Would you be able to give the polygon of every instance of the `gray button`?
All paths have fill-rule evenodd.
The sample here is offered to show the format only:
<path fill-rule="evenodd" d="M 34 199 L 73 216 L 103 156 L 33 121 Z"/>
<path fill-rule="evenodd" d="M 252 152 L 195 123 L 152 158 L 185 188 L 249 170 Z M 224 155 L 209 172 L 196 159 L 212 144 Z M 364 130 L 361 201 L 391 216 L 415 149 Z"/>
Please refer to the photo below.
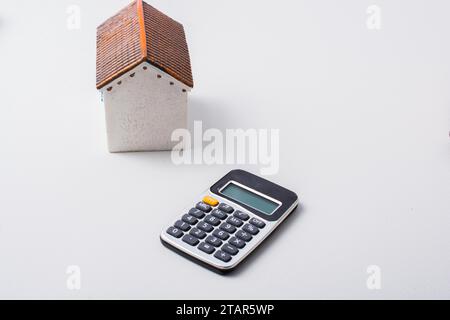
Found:
<path fill-rule="evenodd" d="M 202 239 L 206 237 L 206 233 L 203 231 L 199 229 L 195 228 L 194 228 L 188 233 L 191 235 L 196 237 L 200 239 Z"/>
<path fill-rule="evenodd" d="M 215 231 L 214 229 L 213 235 L 218 238 L 222 240 L 225 240 L 229 238 L 229 234 L 226 232 L 222 230 L 216 229 Z"/>
<path fill-rule="evenodd" d="M 252 236 L 247 232 L 240 230 L 236 233 L 236 237 L 247 242 L 249 242 L 252 238 Z"/>
<path fill-rule="evenodd" d="M 210 205 L 204 203 L 204 202 L 200 202 L 196 204 L 196 208 L 202 211 L 206 212 L 210 212 L 212 209 Z"/>
<path fill-rule="evenodd" d="M 221 249 L 221 250 L 226 252 L 232 255 L 236 255 L 239 251 L 235 246 L 228 244 L 224 244 Z"/>
<path fill-rule="evenodd" d="M 245 224 L 242 229 L 242 230 L 251 234 L 254 235 L 258 234 L 259 230 L 259 229 L 254 226 L 250 224 Z"/>
<path fill-rule="evenodd" d="M 245 221 L 249 219 L 249 215 L 241 211 L 237 210 L 236 210 L 234 214 L 233 213 L 234 217 L 235 217 Z"/>
<path fill-rule="evenodd" d="M 242 226 L 243 222 L 239 219 L 235 217 L 229 217 L 227 220 L 228 223 L 233 225 L 237 227 L 238 227 Z"/>
<path fill-rule="evenodd" d="M 206 232 L 210 232 L 215 228 L 209 224 L 205 222 L 200 222 L 197 224 L 197 228 L 202 230 Z"/>
<path fill-rule="evenodd" d="M 190 235 L 186 235 L 181 239 L 185 242 L 192 246 L 196 246 L 199 242 L 199 240 L 197 238 Z"/>
<path fill-rule="evenodd" d="M 258 219 L 254 218 L 251 218 L 249 222 L 253 225 L 261 229 L 265 227 L 266 224 L 262 221 Z"/>
<path fill-rule="evenodd" d="M 167 229 L 167 233 L 172 236 L 176 238 L 180 238 L 183 234 L 183 232 L 179 229 L 174 227 L 170 227 Z"/>
<path fill-rule="evenodd" d="M 221 222 L 220 219 L 211 215 L 209 215 L 205 217 L 204 221 L 214 226 L 218 226 L 220 223 Z"/>
<path fill-rule="evenodd" d="M 177 228 L 183 231 L 187 231 L 191 229 L 190 225 L 185 222 L 184 222 L 180 220 L 179 220 L 173 225 Z"/>
<path fill-rule="evenodd" d="M 184 216 L 183 214 L 182 220 L 187 223 L 191 225 L 194 225 L 199 221 L 194 217 L 190 215 L 186 214 Z"/>
<path fill-rule="evenodd" d="M 245 245 L 246 244 L 244 240 L 239 239 L 235 237 L 232 237 L 229 241 L 230 244 L 240 249 L 242 249 Z"/>
<path fill-rule="evenodd" d="M 229 233 L 234 233 L 236 231 L 236 227 L 235 227 L 232 225 L 228 223 L 225 222 L 220 225 L 220 229 L 225 231 Z"/>
<path fill-rule="evenodd" d="M 216 258 L 225 262 L 228 262 L 233 258 L 228 254 L 227 253 L 220 250 L 218 251 L 214 254 L 214 258 L 215 256 Z"/>
<path fill-rule="evenodd" d="M 219 247 L 222 243 L 223 242 L 219 239 L 213 236 L 209 236 L 206 238 L 206 242 L 216 247 Z"/>
<path fill-rule="evenodd" d="M 205 215 L 206 214 L 202 211 L 198 209 L 194 208 L 192 208 L 191 210 L 190 208 L 189 214 L 199 219 L 203 218 Z"/>
<path fill-rule="evenodd" d="M 199 244 L 198 249 L 208 254 L 214 253 L 215 249 L 214 247 L 210 245 L 205 243 L 206 242 L 203 242 Z"/>
<path fill-rule="evenodd" d="M 216 217 L 222 220 L 224 220 L 228 215 L 224 212 L 218 209 L 214 209 L 211 214 Z"/>
<path fill-rule="evenodd" d="M 219 209 L 227 213 L 232 213 L 234 210 L 234 208 L 229 205 L 224 203 L 220 203 L 218 207 L 218 209 Z"/>

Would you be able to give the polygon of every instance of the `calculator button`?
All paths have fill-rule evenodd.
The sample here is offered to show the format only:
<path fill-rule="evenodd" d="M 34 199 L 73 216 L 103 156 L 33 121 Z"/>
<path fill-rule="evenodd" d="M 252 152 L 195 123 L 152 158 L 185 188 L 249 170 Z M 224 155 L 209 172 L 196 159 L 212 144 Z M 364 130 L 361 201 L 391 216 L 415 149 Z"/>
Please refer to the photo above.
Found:
<path fill-rule="evenodd" d="M 200 219 L 204 217 L 205 215 L 206 214 L 202 211 L 198 209 L 195 208 L 191 208 L 193 209 L 190 209 L 189 214 L 195 217 L 196 218 Z"/>
<path fill-rule="evenodd" d="M 245 224 L 242 229 L 242 230 L 251 234 L 254 235 L 258 234 L 259 230 L 259 229 L 254 226 L 250 224 Z"/>
<path fill-rule="evenodd" d="M 199 240 L 197 238 L 190 235 L 186 235 L 181 239 L 185 242 L 192 246 L 196 246 L 199 242 Z"/>
<path fill-rule="evenodd" d="M 235 246 L 228 244 L 224 244 L 221 248 L 221 250 L 232 255 L 236 255 L 239 251 Z"/>
<path fill-rule="evenodd" d="M 247 232 L 240 230 L 236 233 L 236 237 L 247 242 L 249 242 L 252 238 L 252 236 Z"/>
<path fill-rule="evenodd" d="M 248 222 L 253 225 L 261 229 L 265 227 L 266 224 L 262 221 L 258 219 L 254 218 L 253 218 Z"/>
<path fill-rule="evenodd" d="M 218 208 L 219 209 L 229 214 L 230 213 L 231 213 L 235 210 L 229 205 L 224 203 L 221 203 Z"/>
<path fill-rule="evenodd" d="M 235 227 L 232 225 L 228 223 L 225 222 L 220 225 L 220 229 L 229 233 L 234 233 L 236 231 L 236 227 Z"/>
<path fill-rule="evenodd" d="M 205 222 L 201 222 L 197 224 L 197 228 L 203 230 L 201 231 L 210 232 L 215 228 L 209 224 Z"/>
<path fill-rule="evenodd" d="M 173 227 L 169 227 L 167 230 L 167 232 L 168 234 L 173 236 L 177 238 L 180 238 L 183 234 L 183 233 L 180 229 Z"/>
<path fill-rule="evenodd" d="M 203 242 L 199 244 L 198 249 L 208 254 L 214 253 L 215 249 L 214 247 L 210 245 L 205 243 L 206 242 Z"/>
<path fill-rule="evenodd" d="M 218 218 L 211 215 L 209 215 L 205 217 L 204 221 L 214 226 L 218 226 L 219 225 L 221 221 Z"/>
<path fill-rule="evenodd" d="M 235 217 L 231 217 L 227 219 L 227 221 L 228 223 L 233 225 L 237 227 L 238 227 L 242 226 L 243 222 L 239 219 Z"/>
<path fill-rule="evenodd" d="M 216 247 L 219 247 L 222 243 L 223 242 L 219 239 L 213 236 L 209 236 L 206 238 L 206 242 Z"/>
<path fill-rule="evenodd" d="M 182 220 L 187 223 L 191 225 L 194 225 L 199 221 L 194 217 L 190 215 L 186 214 L 184 216 L 183 214 Z"/>
<path fill-rule="evenodd" d="M 173 225 L 177 228 L 183 231 L 187 231 L 191 229 L 190 225 L 185 222 L 184 222 L 180 220 L 179 220 Z"/>
<path fill-rule="evenodd" d="M 249 219 L 249 215 L 241 211 L 237 210 L 236 212 L 235 210 L 234 217 L 235 217 L 245 221 Z"/>
<path fill-rule="evenodd" d="M 225 220 L 223 219 L 227 218 L 227 214 L 224 212 L 218 209 L 214 209 L 211 214 L 216 217 L 222 220 Z"/>
<path fill-rule="evenodd" d="M 203 231 L 199 229 L 195 228 L 194 228 L 188 233 L 191 235 L 196 237 L 200 239 L 202 239 L 206 237 L 206 233 Z"/>
<path fill-rule="evenodd" d="M 218 205 L 219 203 L 219 201 L 214 198 L 210 196 L 206 196 L 203 198 L 203 202 L 209 205 L 214 207 Z"/>
<path fill-rule="evenodd" d="M 232 237 L 229 241 L 230 244 L 240 249 L 242 249 L 245 245 L 246 244 L 244 240 L 239 239 L 235 237 Z"/>
<path fill-rule="evenodd" d="M 216 229 L 215 231 L 214 229 L 213 235 L 218 238 L 223 240 L 227 240 L 229 238 L 229 234 L 226 232 L 222 230 Z"/>
<path fill-rule="evenodd" d="M 215 256 L 216 258 L 225 262 L 228 262 L 233 258 L 228 254 L 227 253 L 220 250 L 218 251 L 214 254 L 214 258 Z"/>
<path fill-rule="evenodd" d="M 200 202 L 196 204 L 196 208 L 200 210 L 208 213 L 209 212 L 212 210 L 211 206 L 202 202 Z"/>

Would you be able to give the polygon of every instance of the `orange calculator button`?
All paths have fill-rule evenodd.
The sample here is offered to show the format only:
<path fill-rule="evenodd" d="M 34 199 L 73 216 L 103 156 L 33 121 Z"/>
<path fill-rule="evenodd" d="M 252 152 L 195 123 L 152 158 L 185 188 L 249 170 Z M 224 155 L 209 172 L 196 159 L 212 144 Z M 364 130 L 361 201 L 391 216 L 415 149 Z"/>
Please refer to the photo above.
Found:
<path fill-rule="evenodd" d="M 205 196 L 203 199 L 203 202 L 211 206 L 213 206 L 213 207 L 218 205 L 219 203 L 219 201 L 209 196 Z"/>

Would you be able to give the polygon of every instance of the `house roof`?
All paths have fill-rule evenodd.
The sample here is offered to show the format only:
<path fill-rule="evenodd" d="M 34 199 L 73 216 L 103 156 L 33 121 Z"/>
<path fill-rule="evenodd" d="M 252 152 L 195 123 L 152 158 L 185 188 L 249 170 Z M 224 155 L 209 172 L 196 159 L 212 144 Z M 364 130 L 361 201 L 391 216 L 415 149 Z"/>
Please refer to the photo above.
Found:
<path fill-rule="evenodd" d="M 110 18 L 97 28 L 96 87 L 100 89 L 143 62 L 146 61 L 188 86 L 193 88 L 193 80 L 189 53 L 183 25 L 174 20 L 141 0 L 137 0 L 132 3 Z"/>

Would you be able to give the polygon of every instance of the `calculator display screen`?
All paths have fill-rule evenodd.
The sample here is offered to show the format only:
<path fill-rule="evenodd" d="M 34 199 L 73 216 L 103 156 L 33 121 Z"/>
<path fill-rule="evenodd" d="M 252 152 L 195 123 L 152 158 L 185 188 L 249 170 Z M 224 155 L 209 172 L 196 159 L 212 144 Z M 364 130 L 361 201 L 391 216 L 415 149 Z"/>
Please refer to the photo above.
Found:
<path fill-rule="evenodd" d="M 253 192 L 234 183 L 230 181 L 220 192 L 224 195 L 230 198 L 248 206 L 268 215 L 272 215 L 279 206 L 279 204 Z"/>

